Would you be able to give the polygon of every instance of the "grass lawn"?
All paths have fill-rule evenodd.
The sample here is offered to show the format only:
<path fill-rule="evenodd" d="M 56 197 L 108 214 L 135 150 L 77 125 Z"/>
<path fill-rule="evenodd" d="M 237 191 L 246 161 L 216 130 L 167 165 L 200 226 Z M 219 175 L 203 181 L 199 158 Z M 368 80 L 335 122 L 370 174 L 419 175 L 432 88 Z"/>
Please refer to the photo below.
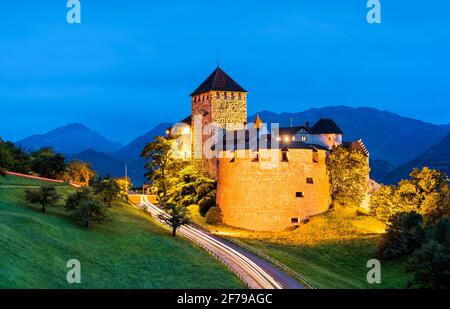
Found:
<path fill-rule="evenodd" d="M 311 285 L 317 288 L 404 288 L 410 276 L 405 274 L 403 261 L 381 262 L 381 284 L 367 284 L 366 275 L 369 270 L 366 266 L 368 260 L 376 258 L 375 254 L 376 244 L 385 227 L 381 222 L 354 209 L 340 209 L 332 211 L 313 217 L 310 222 L 295 230 L 271 233 L 246 231 L 226 226 L 214 226 L 206 225 L 203 218 L 198 213 L 198 206 L 190 206 L 191 220 L 204 227 L 222 236 L 245 244 L 277 260 L 303 276 Z"/>
<path fill-rule="evenodd" d="M 145 214 L 124 203 L 117 203 L 111 210 L 111 222 L 94 223 L 91 229 L 84 229 L 75 222 L 61 209 L 49 208 L 47 214 L 39 213 L 39 206 L 30 205 L 24 202 L 24 188 L 8 188 L 0 186 L 0 288 L 244 288 L 243 284 L 224 266 L 204 251 L 182 238 L 173 238 L 168 231 L 156 224 Z M 66 264 L 69 259 L 78 259 L 81 263 L 81 285 L 69 285 L 66 281 L 67 268 Z M 74 190 L 69 187 L 59 186 L 57 191 L 66 194 Z"/>

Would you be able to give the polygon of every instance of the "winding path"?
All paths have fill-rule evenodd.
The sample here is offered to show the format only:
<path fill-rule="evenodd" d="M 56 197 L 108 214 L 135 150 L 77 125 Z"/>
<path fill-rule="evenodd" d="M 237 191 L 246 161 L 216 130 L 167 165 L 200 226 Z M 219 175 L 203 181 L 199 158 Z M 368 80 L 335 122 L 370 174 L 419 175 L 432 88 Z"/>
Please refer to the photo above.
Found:
<path fill-rule="evenodd" d="M 243 280 L 248 287 L 252 289 L 303 289 L 303 286 L 287 274 L 269 263 L 244 249 L 202 229 L 188 225 L 184 225 L 179 229 L 179 233 L 202 247 L 221 261 Z M 149 202 L 147 196 L 140 195 L 140 207 L 156 218 L 161 215 L 166 216 L 167 214 L 161 209 Z"/>

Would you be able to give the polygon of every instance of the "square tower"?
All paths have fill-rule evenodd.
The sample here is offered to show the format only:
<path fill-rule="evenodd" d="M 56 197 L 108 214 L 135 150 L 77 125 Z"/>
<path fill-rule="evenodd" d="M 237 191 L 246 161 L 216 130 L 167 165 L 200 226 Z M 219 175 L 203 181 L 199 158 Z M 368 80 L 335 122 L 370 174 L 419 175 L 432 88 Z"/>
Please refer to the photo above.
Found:
<path fill-rule="evenodd" d="M 244 128 L 247 120 L 247 92 L 218 66 L 207 79 L 190 95 L 192 99 L 192 121 L 191 125 L 192 143 L 192 158 L 201 160 L 208 165 L 212 164 L 212 160 L 205 158 L 203 146 L 207 140 L 212 138 L 211 130 L 204 130 L 209 124 L 227 130 L 234 130 Z"/>

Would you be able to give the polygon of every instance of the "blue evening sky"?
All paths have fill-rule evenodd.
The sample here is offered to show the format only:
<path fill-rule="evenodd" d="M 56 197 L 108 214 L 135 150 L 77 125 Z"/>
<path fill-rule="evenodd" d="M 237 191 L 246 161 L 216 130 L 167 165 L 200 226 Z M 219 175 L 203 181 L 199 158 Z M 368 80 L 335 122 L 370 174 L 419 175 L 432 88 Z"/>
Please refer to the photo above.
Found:
<path fill-rule="evenodd" d="M 66 0 L 40 0 L 30 1 L 2 0 L 0 6 L 0 137 L 14 141 L 34 133 L 42 133 L 66 123 L 80 122 L 112 139 L 126 143 L 161 122 L 177 121 L 190 113 L 190 100 L 188 96 L 214 69 L 218 60 L 225 71 L 250 92 L 248 106 L 250 114 L 261 110 L 298 112 L 309 108 L 331 105 L 370 106 L 439 124 L 450 123 L 450 2 L 442 0 L 413 1 L 409 0 L 382 0 L 382 25 L 369 25 L 366 20 L 366 0 L 220 1 L 160 1 L 146 0 L 114 1 L 82 0 L 82 25 L 66 24 Z"/>

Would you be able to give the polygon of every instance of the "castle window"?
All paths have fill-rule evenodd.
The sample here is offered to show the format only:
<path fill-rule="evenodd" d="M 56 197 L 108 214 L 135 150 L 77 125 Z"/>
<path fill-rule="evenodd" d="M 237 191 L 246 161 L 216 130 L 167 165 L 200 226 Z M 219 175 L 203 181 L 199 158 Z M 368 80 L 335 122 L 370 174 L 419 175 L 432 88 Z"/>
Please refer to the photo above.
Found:
<path fill-rule="evenodd" d="M 307 178 L 306 179 L 307 184 L 314 184 L 314 179 L 309 177 Z"/>
<path fill-rule="evenodd" d="M 291 224 L 298 224 L 299 223 L 299 219 L 297 218 L 291 218 Z"/>
<path fill-rule="evenodd" d="M 299 198 L 303 198 L 304 196 L 304 192 L 296 192 L 296 197 Z"/>
<path fill-rule="evenodd" d="M 318 163 L 319 161 L 319 153 L 317 149 L 313 149 L 313 154 L 312 159 L 313 157 L 313 163 Z"/>
<path fill-rule="evenodd" d="M 241 94 L 239 92 L 238 96 L 238 100 L 241 100 L 242 98 Z"/>
<path fill-rule="evenodd" d="M 234 100 L 235 98 L 235 97 L 234 93 L 231 93 L 231 99 Z"/>
<path fill-rule="evenodd" d="M 227 99 L 228 97 L 227 98 L 227 94 L 228 93 L 224 92 L 224 99 Z"/>
<path fill-rule="evenodd" d="M 216 99 L 220 99 L 220 93 L 218 92 L 216 92 Z"/>
<path fill-rule="evenodd" d="M 307 140 L 307 137 L 304 135 L 301 136 L 301 141 L 304 142 L 308 141 Z"/>
<path fill-rule="evenodd" d="M 286 151 L 282 151 L 282 160 L 280 161 L 284 162 L 288 162 L 288 152 Z"/>

